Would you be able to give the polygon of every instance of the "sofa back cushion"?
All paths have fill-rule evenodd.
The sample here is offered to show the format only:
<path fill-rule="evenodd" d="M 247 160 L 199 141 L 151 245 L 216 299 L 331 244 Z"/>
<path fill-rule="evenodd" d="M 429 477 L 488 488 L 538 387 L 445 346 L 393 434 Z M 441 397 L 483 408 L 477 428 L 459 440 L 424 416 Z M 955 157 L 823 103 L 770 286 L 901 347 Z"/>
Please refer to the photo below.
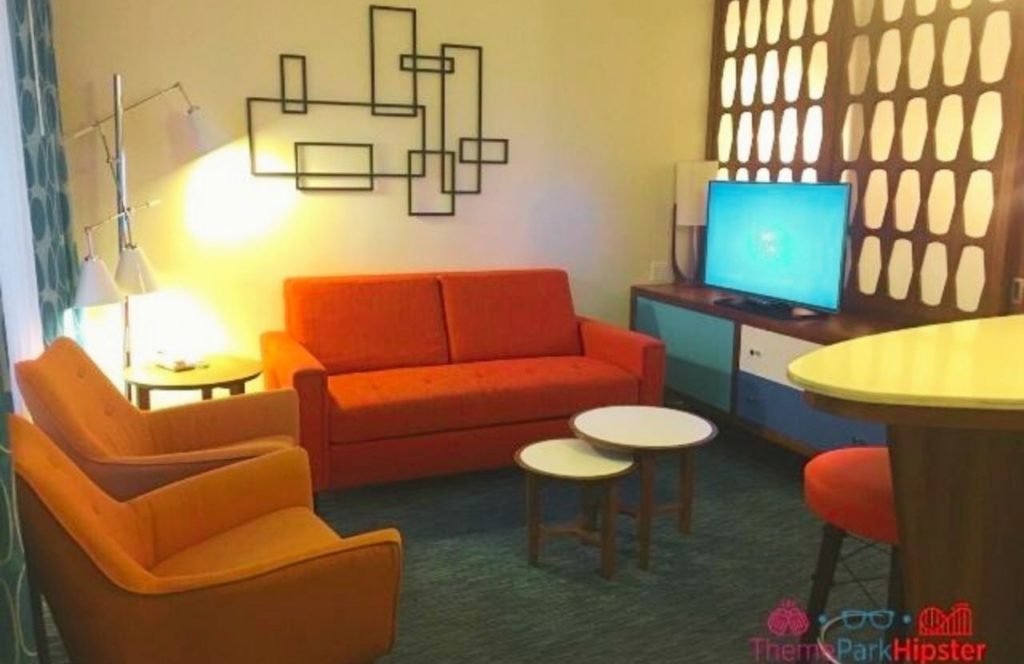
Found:
<path fill-rule="evenodd" d="M 286 326 L 288 333 L 321 362 L 329 373 L 344 373 L 392 368 L 443 364 L 448 362 L 448 350 L 439 284 L 435 275 L 390 275 L 346 277 L 296 278 L 285 280 Z"/>
<path fill-rule="evenodd" d="M 441 274 L 439 278 L 443 295 L 450 353 L 453 362 L 462 362 L 529 357 L 577 355 L 581 352 L 577 323 L 566 273 L 560 270 L 542 269 Z"/>

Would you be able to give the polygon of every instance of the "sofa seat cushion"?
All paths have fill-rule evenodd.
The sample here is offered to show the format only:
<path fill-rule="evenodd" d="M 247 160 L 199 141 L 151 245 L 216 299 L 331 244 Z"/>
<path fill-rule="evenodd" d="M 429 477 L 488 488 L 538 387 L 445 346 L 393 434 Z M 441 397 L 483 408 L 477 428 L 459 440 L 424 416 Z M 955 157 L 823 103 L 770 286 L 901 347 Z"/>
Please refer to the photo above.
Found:
<path fill-rule="evenodd" d="M 565 417 L 586 409 L 607 405 L 637 403 L 639 383 L 634 376 L 608 363 L 580 356 L 566 356 L 493 361 L 390 370 L 330 376 L 328 380 L 331 441 L 335 443 L 353 442 Z"/>
<path fill-rule="evenodd" d="M 211 538 L 178 552 L 157 563 L 151 570 L 155 576 L 185 576 L 250 567 L 287 559 L 319 549 L 326 550 L 335 545 L 341 538 L 308 508 L 295 507 L 272 512 L 220 533 Z"/>

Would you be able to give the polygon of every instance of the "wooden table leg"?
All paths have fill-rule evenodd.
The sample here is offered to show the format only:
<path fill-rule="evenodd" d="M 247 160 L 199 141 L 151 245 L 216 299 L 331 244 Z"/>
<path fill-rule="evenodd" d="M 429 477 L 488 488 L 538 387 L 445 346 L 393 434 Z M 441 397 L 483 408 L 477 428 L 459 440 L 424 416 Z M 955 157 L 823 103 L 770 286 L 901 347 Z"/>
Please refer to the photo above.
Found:
<path fill-rule="evenodd" d="M 936 607 L 947 613 L 956 602 L 969 602 L 973 616 L 973 635 L 967 640 L 988 643 L 984 661 L 988 664 L 1018 664 L 1024 661 L 1024 630 L 1020 629 L 1024 608 L 1024 483 L 1020 476 L 1024 463 L 1024 432 L 983 429 L 952 429 L 889 425 L 889 436 L 907 609 L 914 617 L 924 607 Z"/>
<path fill-rule="evenodd" d="M 679 532 L 683 534 L 690 534 L 692 530 L 692 517 L 694 490 L 694 476 L 695 456 L 691 449 L 684 449 L 680 454 L 679 483 L 679 498 L 680 502 L 678 518 L 678 524 Z"/>
<path fill-rule="evenodd" d="M 245 382 L 232 383 L 232 384 L 228 386 L 230 396 L 231 395 L 240 395 L 244 394 L 246 390 L 245 386 Z"/>
<path fill-rule="evenodd" d="M 655 455 L 650 453 L 639 453 L 641 484 L 641 496 L 637 518 L 638 538 L 638 565 L 640 569 L 645 570 L 649 569 L 652 524 L 654 507 L 655 461 Z"/>
<path fill-rule="evenodd" d="M 212 399 L 213 393 L 213 387 L 202 387 L 201 390 L 202 400 L 208 400 Z"/>
<path fill-rule="evenodd" d="M 150 410 L 151 406 L 150 397 L 150 388 L 136 385 L 135 390 L 138 408 L 141 410 Z"/>
<path fill-rule="evenodd" d="M 616 560 L 615 539 L 617 513 L 618 515 L 617 486 L 616 480 L 604 481 L 603 494 L 603 508 L 601 542 L 601 557 L 602 575 L 607 579 L 612 579 L 615 573 Z"/>
<path fill-rule="evenodd" d="M 591 482 L 584 482 L 581 489 L 582 493 L 582 528 L 587 531 L 596 532 L 599 527 L 599 521 L 603 500 L 603 492 L 600 487 L 596 486 Z"/>
<path fill-rule="evenodd" d="M 541 518 L 540 495 L 540 478 L 527 471 L 526 476 L 526 502 L 528 545 L 528 560 L 530 565 L 538 565 L 539 561 Z"/>

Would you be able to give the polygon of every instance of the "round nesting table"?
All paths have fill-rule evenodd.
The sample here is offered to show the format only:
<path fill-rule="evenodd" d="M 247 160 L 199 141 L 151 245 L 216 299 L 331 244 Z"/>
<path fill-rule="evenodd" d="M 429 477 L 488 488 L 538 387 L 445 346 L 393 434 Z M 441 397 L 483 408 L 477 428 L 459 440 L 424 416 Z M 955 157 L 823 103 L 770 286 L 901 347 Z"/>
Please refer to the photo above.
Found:
<path fill-rule="evenodd" d="M 134 388 L 138 407 L 143 410 L 150 409 L 150 392 L 154 390 L 180 391 L 185 390 L 201 390 L 203 400 L 212 399 L 213 388 L 227 388 L 232 395 L 244 394 L 245 390 L 245 383 L 262 374 L 262 365 L 260 361 L 240 357 L 223 355 L 215 355 L 207 358 L 204 365 L 192 369 L 175 372 L 153 364 L 137 365 L 126 368 L 123 375 L 125 382 Z"/>
<path fill-rule="evenodd" d="M 546 536 L 570 535 L 585 543 L 601 546 L 601 571 L 605 578 L 612 578 L 615 570 L 615 522 L 618 511 L 616 479 L 634 470 L 635 464 L 630 456 L 598 449 L 581 440 L 568 438 L 543 441 L 526 446 L 515 453 L 515 462 L 526 471 L 526 497 L 529 561 L 531 565 L 538 565 L 541 540 Z M 572 481 L 600 487 L 602 496 L 601 530 L 599 539 L 582 522 L 568 526 L 543 526 L 541 520 L 540 482 L 545 478 Z"/>
<path fill-rule="evenodd" d="M 652 523 L 655 512 L 677 512 L 679 531 L 685 534 L 691 532 L 694 474 L 693 449 L 714 439 L 718 431 L 712 423 L 696 415 L 673 409 L 649 406 L 612 406 L 585 411 L 572 418 L 570 426 L 577 437 L 597 447 L 635 455 L 640 467 L 641 483 L 640 504 L 636 510 L 623 509 L 625 513 L 636 516 L 638 532 L 638 564 L 641 569 L 649 568 Z M 680 456 L 679 477 L 679 502 L 674 505 L 654 506 L 655 467 L 657 456 L 673 452 Z"/>

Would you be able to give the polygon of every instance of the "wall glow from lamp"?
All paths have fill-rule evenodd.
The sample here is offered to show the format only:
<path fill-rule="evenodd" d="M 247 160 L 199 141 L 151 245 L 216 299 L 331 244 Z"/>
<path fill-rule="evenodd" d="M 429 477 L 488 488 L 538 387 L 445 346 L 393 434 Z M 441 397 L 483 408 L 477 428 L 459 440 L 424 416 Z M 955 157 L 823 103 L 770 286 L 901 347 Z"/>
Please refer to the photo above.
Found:
<path fill-rule="evenodd" d="M 207 155 L 195 163 L 188 176 L 185 193 L 185 217 L 188 230 L 201 244 L 210 246 L 233 247 L 264 236 L 283 221 L 299 198 L 293 182 L 251 176 L 248 150 L 244 141 L 238 141 Z M 290 165 L 280 164 L 278 170 L 286 170 Z"/>
<path fill-rule="evenodd" d="M 158 292 L 133 300 L 135 323 L 133 333 L 137 357 L 151 359 L 162 353 L 167 357 L 197 360 L 232 347 L 224 324 L 217 309 L 181 287 L 169 287 Z"/>

